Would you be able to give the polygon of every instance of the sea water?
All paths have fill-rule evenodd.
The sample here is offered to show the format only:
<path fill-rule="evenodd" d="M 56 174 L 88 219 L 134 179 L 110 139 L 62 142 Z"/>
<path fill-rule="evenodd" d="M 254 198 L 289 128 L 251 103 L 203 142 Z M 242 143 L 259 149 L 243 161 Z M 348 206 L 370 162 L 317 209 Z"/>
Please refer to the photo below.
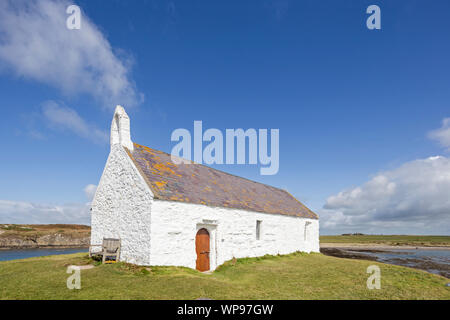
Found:
<path fill-rule="evenodd" d="M 12 260 L 29 258 L 34 257 L 46 256 L 53 255 L 67 254 L 83 252 L 88 252 L 88 248 L 34 248 L 32 249 L 16 249 L 0 250 L 0 261 Z"/>

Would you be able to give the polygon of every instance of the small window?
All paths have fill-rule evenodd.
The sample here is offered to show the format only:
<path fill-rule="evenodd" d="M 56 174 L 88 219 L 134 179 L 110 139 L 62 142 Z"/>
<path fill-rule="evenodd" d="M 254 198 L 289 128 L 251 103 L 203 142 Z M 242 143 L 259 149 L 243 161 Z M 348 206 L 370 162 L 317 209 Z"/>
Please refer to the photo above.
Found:
<path fill-rule="evenodd" d="M 309 235 L 308 233 L 309 225 L 312 223 L 308 221 L 305 223 L 304 232 L 304 241 L 307 241 Z"/>
<path fill-rule="evenodd" d="M 262 221 L 258 220 L 256 222 L 256 240 L 260 240 L 261 238 L 261 227 Z"/>

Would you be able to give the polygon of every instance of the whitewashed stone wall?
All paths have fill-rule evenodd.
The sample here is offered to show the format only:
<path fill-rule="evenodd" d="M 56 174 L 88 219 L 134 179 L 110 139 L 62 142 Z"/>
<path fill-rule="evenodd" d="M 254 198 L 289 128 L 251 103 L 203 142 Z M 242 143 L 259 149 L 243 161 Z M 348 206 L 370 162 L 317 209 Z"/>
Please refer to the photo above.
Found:
<path fill-rule="evenodd" d="M 210 234 L 210 266 L 212 270 L 224 262 L 233 258 L 261 256 L 267 254 L 288 254 L 296 251 L 319 252 L 319 220 L 309 219 L 276 214 L 269 214 L 240 210 L 177 202 L 154 200 L 152 192 L 124 148 L 132 150 L 133 146 L 130 135 L 130 124 L 129 117 L 121 106 L 117 105 L 111 127 L 111 151 L 91 206 L 91 244 L 101 244 L 103 238 L 118 238 L 122 239 L 121 261 L 142 265 L 164 265 L 196 267 L 195 237 L 198 229 L 207 228 Z M 260 240 L 256 239 L 256 220 L 262 221 L 261 225 Z"/>
<path fill-rule="evenodd" d="M 130 120 L 127 114 L 122 106 L 117 105 L 115 111 L 111 125 L 110 138 L 110 144 L 112 145 L 119 144 L 127 148 L 132 152 L 134 147 L 131 140 L 130 129 Z"/>
<path fill-rule="evenodd" d="M 195 269 L 196 263 L 195 239 L 197 231 L 201 228 L 206 228 L 210 233 L 210 266 L 212 270 L 224 262 L 233 258 L 261 256 L 267 254 L 288 254 L 296 251 L 319 252 L 319 220 L 274 214 L 270 214 L 178 202 L 156 200 L 145 181 L 122 146 L 118 144 L 111 146 L 111 151 L 92 204 L 91 227 L 91 244 L 101 244 L 103 237 L 122 238 L 121 260 L 140 265 L 166 265 L 190 267 Z M 261 225 L 260 240 L 256 240 L 256 220 L 262 221 Z"/>
<path fill-rule="evenodd" d="M 151 207 L 153 200 L 153 194 L 121 144 L 113 144 L 105 168 L 92 203 L 91 222 L 91 244 L 101 244 L 103 237 L 120 238 L 122 242 L 121 260 L 140 265 L 150 265 L 150 242 L 151 236 L 150 229 Z"/>
<path fill-rule="evenodd" d="M 206 228 L 210 233 L 211 242 L 210 267 L 214 269 L 224 262 L 233 258 L 261 256 L 267 254 L 288 254 L 296 251 L 319 252 L 319 220 L 310 219 L 274 214 L 259 213 L 242 210 L 216 207 L 178 202 L 155 200 L 152 207 L 151 228 L 151 243 L 150 247 L 151 257 L 150 261 L 152 265 L 165 265 L 182 266 L 196 268 L 195 235 L 200 228 Z M 262 221 L 260 240 L 256 240 L 256 220 Z M 307 224 L 307 232 L 305 236 L 305 224 Z"/>

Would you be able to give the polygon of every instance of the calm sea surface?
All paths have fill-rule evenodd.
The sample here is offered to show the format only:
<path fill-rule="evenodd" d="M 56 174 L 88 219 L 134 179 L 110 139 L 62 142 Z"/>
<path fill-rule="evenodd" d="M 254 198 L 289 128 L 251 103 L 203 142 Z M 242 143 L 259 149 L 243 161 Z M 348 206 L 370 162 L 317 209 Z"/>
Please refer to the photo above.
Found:
<path fill-rule="evenodd" d="M 53 255 L 68 254 L 82 252 L 88 252 L 88 248 L 65 248 L 61 249 L 51 248 L 49 249 L 26 249 L 18 250 L 14 249 L 12 250 L 0 250 L 0 261 L 1 261 L 30 258 L 33 257 L 46 256 Z"/>

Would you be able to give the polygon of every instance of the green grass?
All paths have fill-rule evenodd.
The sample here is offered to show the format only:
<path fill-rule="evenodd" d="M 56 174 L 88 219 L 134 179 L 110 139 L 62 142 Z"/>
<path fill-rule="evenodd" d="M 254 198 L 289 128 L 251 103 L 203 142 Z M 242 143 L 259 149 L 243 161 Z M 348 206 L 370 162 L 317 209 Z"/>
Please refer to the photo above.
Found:
<path fill-rule="evenodd" d="M 140 267 L 123 263 L 104 265 L 98 265 L 92 269 L 81 271 L 81 290 L 69 290 L 66 286 L 67 275 L 66 270 L 68 265 L 92 263 L 84 252 L 77 254 L 52 256 L 0 262 L 0 299 L 195 299 L 201 297 L 216 299 L 450 299 L 450 288 L 444 286 L 448 279 L 418 270 L 368 261 L 343 259 L 317 254 L 296 253 L 285 256 L 267 256 L 259 258 L 246 258 L 227 262 L 210 275 L 201 273 L 188 268 L 174 267 Z M 365 269 L 373 263 L 381 267 L 381 290 L 367 290 L 366 283 L 368 276 Z"/>
<path fill-rule="evenodd" d="M 320 243 L 332 243 L 365 244 L 369 245 L 371 244 L 394 245 L 429 246 L 450 246 L 450 236 L 428 236 L 406 235 L 350 235 L 346 236 L 338 235 L 331 236 L 320 236 Z"/>

